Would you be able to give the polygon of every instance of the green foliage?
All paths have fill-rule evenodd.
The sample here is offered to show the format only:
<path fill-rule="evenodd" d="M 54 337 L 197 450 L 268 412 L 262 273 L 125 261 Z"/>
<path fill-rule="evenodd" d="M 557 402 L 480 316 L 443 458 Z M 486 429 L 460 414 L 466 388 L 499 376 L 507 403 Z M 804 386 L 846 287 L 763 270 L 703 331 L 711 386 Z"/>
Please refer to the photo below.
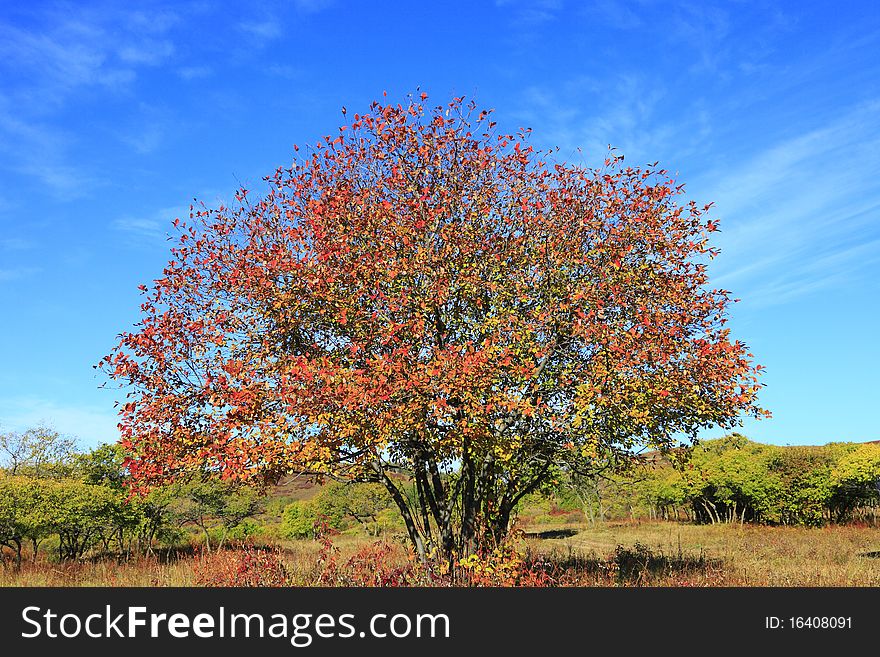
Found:
<path fill-rule="evenodd" d="M 829 477 L 835 512 L 839 520 L 845 518 L 854 510 L 862 506 L 877 506 L 880 496 L 880 444 L 864 444 L 848 451 L 832 466 Z"/>
<path fill-rule="evenodd" d="M 343 484 L 335 482 L 326 485 L 311 501 L 295 500 L 287 504 L 283 509 L 280 531 L 281 536 L 292 539 L 310 538 L 315 536 L 315 522 L 325 523 L 328 528 L 337 530 L 344 529 L 354 524 L 370 535 L 378 535 L 383 529 L 400 527 L 402 521 L 385 487 L 374 483 L 351 483 Z"/>
<path fill-rule="evenodd" d="M 684 518 L 707 523 L 751 522 L 792 525 L 819 525 L 829 522 L 845 522 L 860 514 L 872 513 L 880 503 L 880 445 L 834 443 L 823 446 L 784 447 L 754 443 L 737 433 L 724 438 L 705 442 L 692 449 L 686 458 L 668 459 L 657 457 L 647 458 L 637 469 L 600 478 L 567 475 L 561 478 L 558 499 L 575 494 L 581 500 L 588 519 L 597 507 L 603 517 L 619 517 L 623 515 L 645 515 L 664 518 Z"/>
<path fill-rule="evenodd" d="M 90 548 L 101 542 L 106 546 L 119 528 L 132 523 L 131 509 L 124 499 L 108 487 L 88 484 L 72 479 L 42 479 L 34 477 L 2 475 L 0 482 L 0 542 L 15 551 L 17 566 L 21 561 L 22 544 L 27 541 L 32 545 L 32 557 L 36 557 L 39 542 L 50 534 L 58 534 L 57 552 L 59 559 L 75 559 L 80 557 Z"/>
<path fill-rule="evenodd" d="M 278 496 L 265 503 L 262 492 L 213 477 L 155 487 L 148 493 L 130 498 L 124 449 L 119 445 L 103 445 L 83 454 L 73 451 L 71 443 L 46 429 L 3 435 L 7 466 L 0 473 L 0 544 L 4 549 L 4 565 L 19 566 L 26 556 L 35 560 L 40 553 L 57 560 L 79 559 L 93 553 L 133 554 L 151 551 L 157 544 L 174 545 L 200 531 L 207 546 L 220 548 L 230 540 L 314 538 L 316 521 L 336 530 L 364 531 L 375 536 L 387 530 L 405 531 L 404 521 L 384 486 L 373 483 L 331 483 L 322 487 L 310 501 Z M 554 474 L 555 489 L 548 494 L 537 490 L 520 499 L 516 513 L 527 513 L 532 520 L 552 524 L 568 522 L 577 509 L 590 521 L 633 516 L 684 518 L 705 523 L 753 522 L 807 526 L 874 516 L 880 502 L 880 444 L 834 443 L 819 447 L 781 447 L 755 443 L 736 433 L 723 439 L 708 441 L 668 459 L 654 454 L 619 467 L 574 473 L 560 466 Z M 400 482 L 405 495 L 416 495 L 414 482 Z M 259 515 L 268 507 L 269 517 Z"/>
<path fill-rule="evenodd" d="M 74 461 L 76 474 L 84 483 L 96 485 L 103 485 L 120 492 L 126 489 L 127 478 L 128 474 L 124 466 L 125 452 L 123 447 L 118 444 L 104 444 L 86 453 L 76 455 Z"/>
<path fill-rule="evenodd" d="M 315 512 L 327 522 L 331 527 L 340 528 L 346 519 L 355 520 L 368 534 L 378 535 L 382 526 L 378 516 L 393 505 L 392 499 L 384 486 L 373 483 L 352 483 L 346 484 L 332 483 L 325 487 L 315 499 Z"/>
<path fill-rule="evenodd" d="M 223 481 L 215 476 L 183 483 L 175 492 L 170 506 L 180 525 L 191 524 L 202 530 L 208 549 L 215 543 L 218 549 L 228 540 L 230 531 L 235 529 L 245 520 L 262 511 L 262 500 L 260 494 L 254 488 L 238 486 L 231 482 Z"/>
<path fill-rule="evenodd" d="M 44 491 L 44 482 L 32 478 L 0 474 L 0 544 L 13 550 L 16 566 L 21 565 L 23 544 L 28 540 L 36 543 L 50 532 L 50 506 Z"/>
<path fill-rule="evenodd" d="M 213 542 L 219 546 L 230 538 L 247 538 L 259 532 L 256 523 L 244 523 L 262 510 L 262 497 L 258 491 L 209 477 L 202 481 L 156 487 L 141 496 L 129 496 L 129 475 L 125 462 L 126 454 L 121 445 L 102 445 L 86 453 L 75 452 L 73 442 L 48 429 L 40 427 L 18 434 L 0 435 L 0 456 L 5 467 L 0 472 L 0 544 L 12 551 L 12 562 L 19 567 L 26 547 L 35 561 L 41 545 L 53 547 L 53 556 L 59 560 L 78 559 L 95 550 L 120 554 L 150 552 L 157 541 L 172 545 L 182 538 L 182 527 L 192 523 L 202 529 L 209 547 Z"/>
<path fill-rule="evenodd" d="M 317 517 L 313 503 L 305 501 L 294 501 L 285 507 L 282 517 L 280 532 L 283 537 L 293 539 L 313 538 L 315 535 L 315 524 Z"/>

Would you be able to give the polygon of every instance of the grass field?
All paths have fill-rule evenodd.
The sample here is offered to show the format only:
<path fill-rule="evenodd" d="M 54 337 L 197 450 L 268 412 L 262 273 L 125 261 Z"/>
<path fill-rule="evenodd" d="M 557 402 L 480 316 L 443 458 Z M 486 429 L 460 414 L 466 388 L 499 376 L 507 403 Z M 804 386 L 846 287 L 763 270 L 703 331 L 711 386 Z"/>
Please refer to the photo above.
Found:
<path fill-rule="evenodd" d="M 723 525 L 698 525 L 658 521 L 581 524 L 531 525 L 517 542 L 524 568 L 545 573 L 545 585 L 611 586 L 880 586 L 880 530 L 871 527 L 837 526 L 818 528 Z M 82 562 L 25 564 L 20 571 L 0 571 L 0 586 L 185 586 L 213 584 L 375 585 L 383 572 L 391 578 L 412 565 L 403 543 L 391 536 L 384 547 L 366 536 L 336 536 L 330 564 L 318 541 L 289 541 L 275 549 L 255 555 L 232 552 L 207 555 L 184 551 L 119 563 L 111 559 Z M 272 574 L 280 568 L 286 575 Z"/>
<path fill-rule="evenodd" d="M 638 544 L 648 563 L 642 570 L 644 584 L 675 585 L 686 581 L 692 585 L 737 586 L 879 586 L 880 584 L 880 530 L 871 527 L 835 526 L 820 528 L 790 527 L 773 527 L 754 525 L 702 525 L 659 521 L 649 522 L 600 522 L 591 527 L 582 527 L 572 536 L 546 540 L 529 539 L 533 549 L 565 554 L 602 556 L 612 554 L 619 544 L 632 552 Z"/>

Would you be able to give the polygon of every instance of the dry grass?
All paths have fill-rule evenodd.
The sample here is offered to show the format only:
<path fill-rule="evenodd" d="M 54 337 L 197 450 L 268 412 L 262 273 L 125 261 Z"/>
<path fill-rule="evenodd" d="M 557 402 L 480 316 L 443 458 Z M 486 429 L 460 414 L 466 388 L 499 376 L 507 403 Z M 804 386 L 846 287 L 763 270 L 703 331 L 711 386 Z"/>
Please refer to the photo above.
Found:
<path fill-rule="evenodd" d="M 585 526 L 573 536 L 547 540 L 529 539 L 530 547 L 537 551 L 581 555 L 608 555 L 619 545 L 627 549 L 642 545 L 656 555 L 687 559 L 692 563 L 702 559 L 709 564 L 704 577 L 706 585 L 739 586 L 880 586 L 880 558 L 865 556 L 880 549 L 880 529 L 870 527 L 832 526 L 822 528 L 721 525 L 701 525 L 658 521 L 650 522 L 600 522 L 593 526 Z M 658 577 L 651 584 L 675 584 Z"/>
<path fill-rule="evenodd" d="M 880 530 L 868 527 L 838 526 L 816 529 L 792 527 L 737 526 L 697 526 L 680 522 L 604 522 L 596 525 L 531 526 L 519 545 L 526 554 L 525 566 L 548 575 L 543 581 L 557 585 L 606 586 L 630 585 L 653 586 L 880 586 L 880 558 L 865 556 L 880 551 Z M 180 553 L 119 563 L 113 560 L 58 564 L 41 561 L 36 564 L 25 564 L 20 571 L 0 570 L 0 586 L 191 586 L 199 584 L 198 573 L 212 570 L 211 555 Z M 308 585 L 327 582 L 320 544 L 314 540 L 285 543 L 277 553 L 291 584 Z M 370 546 L 376 539 L 348 535 L 334 537 L 334 560 L 340 571 L 334 582 L 342 583 L 359 582 L 376 570 Z M 389 547 L 381 553 L 387 573 L 410 564 L 405 546 L 391 538 Z"/>

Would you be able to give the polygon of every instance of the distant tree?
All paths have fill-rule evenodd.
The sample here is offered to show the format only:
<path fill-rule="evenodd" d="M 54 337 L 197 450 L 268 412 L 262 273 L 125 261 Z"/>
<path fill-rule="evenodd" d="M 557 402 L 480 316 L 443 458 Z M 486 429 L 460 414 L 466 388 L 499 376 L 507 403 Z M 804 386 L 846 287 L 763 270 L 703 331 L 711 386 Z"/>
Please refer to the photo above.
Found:
<path fill-rule="evenodd" d="M 378 535 L 380 528 L 379 517 L 382 512 L 392 506 L 393 502 L 385 487 L 379 484 L 371 483 L 354 483 L 346 484 L 333 483 L 323 489 L 315 500 L 315 510 L 318 515 L 331 518 L 339 518 L 348 517 L 360 524 L 368 534 Z"/>
<path fill-rule="evenodd" d="M 101 445 L 76 457 L 75 468 L 76 476 L 86 484 L 103 486 L 112 491 L 116 498 L 115 511 L 101 535 L 105 548 L 109 551 L 111 537 L 120 551 L 128 553 L 152 551 L 154 541 L 159 538 L 172 538 L 175 519 L 171 506 L 181 494 L 181 487 L 176 484 L 156 487 L 144 496 L 129 497 L 130 476 L 125 465 L 126 452 L 119 443 Z"/>
<path fill-rule="evenodd" d="M 76 450 L 76 443 L 73 439 L 63 436 L 53 429 L 42 425 L 21 432 L 9 432 L 0 434 L 0 464 L 10 475 L 23 474 L 38 477 L 61 477 L 69 475 Z"/>
<path fill-rule="evenodd" d="M 862 506 L 877 506 L 880 501 L 880 444 L 864 444 L 841 456 L 832 469 L 829 477 L 832 490 L 834 517 L 838 522 L 846 520 L 854 510 Z"/>
<path fill-rule="evenodd" d="M 217 529 L 220 533 L 216 548 L 221 549 L 225 543 L 230 530 L 238 526 L 242 521 L 255 515 L 262 510 L 262 498 L 258 491 L 253 488 L 238 486 L 231 482 L 219 480 L 216 476 L 191 481 L 179 488 L 171 506 L 181 524 L 193 524 L 203 531 L 206 548 L 211 549 L 211 529 Z"/>
<path fill-rule="evenodd" d="M 769 472 L 766 476 L 766 481 L 776 481 L 777 489 L 773 500 L 769 500 L 766 505 L 774 510 L 765 514 L 763 519 L 788 524 L 821 525 L 831 516 L 830 508 L 832 504 L 833 486 L 831 478 L 831 472 L 836 456 L 833 450 L 828 447 L 795 446 L 783 447 L 764 447 L 770 452 L 769 463 Z"/>
<path fill-rule="evenodd" d="M 399 509 L 414 548 L 423 559 L 432 549 L 451 564 L 481 544 L 494 545 L 506 535 L 517 502 L 552 478 L 555 466 L 566 461 L 587 472 L 596 453 L 612 451 L 624 457 L 637 444 L 664 450 L 707 426 L 736 427 L 742 413 L 757 415 L 758 370 L 745 344 L 731 338 L 726 322 L 729 293 L 708 286 L 706 261 L 717 253 L 708 240 L 718 224 L 697 204 L 676 202 L 683 188 L 662 169 L 625 167 L 613 154 L 599 170 L 552 162 L 526 143 L 527 132 L 498 134 L 488 114 L 459 98 L 430 110 L 415 100 L 406 106 L 374 103 L 368 112 L 315 146 L 310 154 L 268 177 L 269 192 L 258 200 L 241 188 L 232 207 L 194 209 L 162 277 L 144 290 L 143 319 L 101 363 L 111 377 L 131 387 L 120 418 L 124 444 L 132 451 L 131 474 L 144 485 L 194 470 L 220 471 L 225 478 L 275 480 L 288 472 L 328 473 L 383 485 Z"/>
<path fill-rule="evenodd" d="M 287 505 L 283 510 L 280 530 L 283 537 L 291 539 L 298 539 L 313 538 L 315 535 L 315 524 L 318 517 L 315 511 L 313 504 L 308 501 L 296 500 Z"/>
<path fill-rule="evenodd" d="M 79 478 L 85 483 L 97 485 L 104 485 L 120 492 L 128 490 L 128 473 L 125 466 L 126 453 L 123 447 L 117 443 L 103 444 L 87 452 L 75 455 L 75 471 Z"/>
<path fill-rule="evenodd" d="M 51 517 L 52 505 L 48 503 L 45 482 L 29 477 L 0 474 L 0 546 L 6 546 L 14 552 L 13 562 L 16 568 L 21 567 L 24 545 L 29 542 L 35 560 L 39 543 L 51 532 Z"/>
<path fill-rule="evenodd" d="M 79 481 L 66 479 L 45 483 L 48 507 L 46 511 L 51 529 L 59 535 L 58 559 L 79 559 L 91 548 L 101 543 L 108 530 L 117 522 L 123 500 L 112 490 L 104 486 L 86 484 Z"/>
<path fill-rule="evenodd" d="M 665 509 L 689 506 L 694 520 L 709 523 L 753 522 L 790 525 L 820 525 L 830 521 L 843 522 L 852 519 L 856 513 L 875 517 L 880 504 L 880 444 L 831 443 L 823 446 L 778 446 L 755 443 L 740 435 L 734 434 L 724 438 L 702 442 L 677 469 L 665 460 L 658 460 L 630 492 L 630 496 L 653 512 L 668 518 Z"/>

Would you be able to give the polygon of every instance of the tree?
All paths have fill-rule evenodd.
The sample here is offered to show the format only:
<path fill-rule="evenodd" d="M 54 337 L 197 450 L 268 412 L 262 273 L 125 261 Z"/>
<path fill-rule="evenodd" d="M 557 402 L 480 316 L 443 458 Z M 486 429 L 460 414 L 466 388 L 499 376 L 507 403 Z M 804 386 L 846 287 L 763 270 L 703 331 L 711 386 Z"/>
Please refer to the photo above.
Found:
<path fill-rule="evenodd" d="M 317 516 L 323 518 L 341 518 L 350 517 L 363 527 L 368 534 L 378 535 L 380 531 L 379 515 L 393 504 L 386 488 L 380 484 L 372 483 L 352 483 L 345 485 L 333 483 L 323 489 L 314 501 L 314 506 Z"/>
<path fill-rule="evenodd" d="M 38 544 L 50 531 L 51 520 L 48 514 L 47 496 L 45 490 L 46 482 L 30 477 L 7 475 L 0 472 L 0 546 L 6 546 L 13 551 L 15 568 L 20 567 L 23 556 L 23 546 L 26 541 L 31 541 L 32 554 L 35 561 Z"/>
<path fill-rule="evenodd" d="M 76 456 L 75 471 L 80 481 L 88 485 L 99 486 L 112 492 L 114 503 L 100 534 L 105 551 L 109 551 L 111 541 L 115 541 L 120 552 L 151 551 L 154 538 L 167 534 L 173 518 L 169 508 L 178 487 L 174 485 L 154 488 L 148 495 L 140 497 L 129 497 L 128 492 L 129 475 L 125 466 L 125 450 L 117 444 L 103 444 L 85 453 Z"/>
<path fill-rule="evenodd" d="M 109 488 L 101 485 L 91 485 L 76 480 L 65 479 L 45 483 L 45 492 L 48 498 L 46 512 L 50 520 L 49 524 L 52 530 L 59 535 L 58 559 L 79 559 L 91 548 L 102 541 L 102 536 L 106 530 L 114 525 L 125 500 Z"/>
<path fill-rule="evenodd" d="M 854 510 L 861 506 L 876 506 L 880 500 L 880 444 L 866 443 L 841 456 L 831 471 L 829 477 L 832 490 L 832 505 L 835 520 L 840 521 L 847 519 Z"/>
<path fill-rule="evenodd" d="M 399 509 L 413 545 L 423 559 L 431 547 L 450 561 L 504 537 L 517 501 L 543 484 L 561 461 L 588 472 L 594 455 L 613 453 L 623 462 L 639 444 L 663 451 L 705 426 L 736 426 L 742 413 L 757 415 L 758 370 L 744 343 L 732 340 L 725 325 L 729 292 L 707 287 L 707 260 L 716 254 L 708 235 L 718 227 L 696 203 L 677 204 L 682 188 L 661 169 L 623 167 L 620 157 L 610 157 L 600 169 L 556 163 L 526 144 L 527 132 L 499 135 L 488 113 L 459 98 L 430 110 L 414 99 L 407 106 L 379 104 L 267 179 L 268 191 L 257 200 L 240 188 L 233 206 L 194 207 L 162 277 L 143 289 L 142 320 L 101 363 L 110 376 L 128 388 L 120 425 L 132 476 L 144 486 L 197 469 L 220 472 L 226 479 L 272 481 L 291 471 L 383 484 Z"/>
<path fill-rule="evenodd" d="M 315 523 L 319 520 L 313 505 L 310 501 L 300 500 L 296 500 L 286 505 L 283 510 L 280 530 L 283 537 L 291 539 L 313 538 L 315 535 Z"/>
<path fill-rule="evenodd" d="M 216 528 L 220 533 L 217 546 L 218 551 L 222 548 L 230 531 L 262 510 L 262 501 L 258 491 L 250 487 L 236 485 L 235 482 L 222 481 L 216 477 L 210 477 L 203 480 L 193 480 L 180 487 L 176 500 L 171 503 L 181 525 L 192 524 L 201 529 L 205 537 L 205 547 L 211 549 L 211 529 Z"/>
<path fill-rule="evenodd" d="M 62 477 L 68 475 L 76 452 L 76 444 L 74 440 L 63 436 L 49 427 L 42 425 L 21 432 L 11 432 L 0 435 L 0 464 L 10 475 L 23 474 L 38 477 Z"/>

